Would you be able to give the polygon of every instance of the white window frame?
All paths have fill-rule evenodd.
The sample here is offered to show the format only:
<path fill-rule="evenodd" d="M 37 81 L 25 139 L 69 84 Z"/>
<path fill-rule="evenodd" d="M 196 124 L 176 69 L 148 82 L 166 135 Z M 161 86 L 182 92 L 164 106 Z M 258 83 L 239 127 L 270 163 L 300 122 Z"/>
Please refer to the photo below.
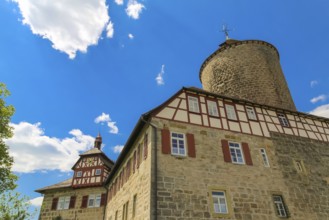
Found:
<path fill-rule="evenodd" d="M 260 151 L 263 162 L 263 165 L 266 167 L 270 167 L 269 161 L 268 158 L 266 151 L 266 149 L 265 148 L 261 148 Z"/>
<path fill-rule="evenodd" d="M 59 197 L 57 206 L 57 210 L 64 210 L 69 209 L 70 198 L 72 197 L 68 196 L 62 196 L 64 197 Z"/>
<path fill-rule="evenodd" d="M 257 116 L 254 108 L 250 106 L 246 106 L 246 110 L 248 118 L 248 119 L 253 120 L 257 120 Z"/>
<path fill-rule="evenodd" d="M 219 113 L 217 103 L 216 101 L 208 100 L 207 101 L 208 113 L 210 116 L 219 117 Z"/>
<path fill-rule="evenodd" d="M 98 175 L 96 176 L 101 175 L 101 169 L 96 169 L 95 171 L 95 175 Z"/>
<path fill-rule="evenodd" d="M 285 115 L 286 114 L 278 113 L 277 116 L 279 121 L 281 125 L 281 126 L 286 127 L 290 127 L 289 122 Z"/>
<path fill-rule="evenodd" d="M 229 142 L 229 149 L 232 163 L 239 164 L 245 164 L 244 153 L 241 144 L 236 142 Z M 237 158 L 236 159 L 236 160 L 233 159 Z"/>
<path fill-rule="evenodd" d="M 283 217 L 287 218 L 288 217 L 287 212 L 283 199 L 281 195 L 273 195 L 273 200 L 276 210 L 276 212 L 279 217 Z"/>
<path fill-rule="evenodd" d="M 172 155 L 181 156 L 186 156 L 186 143 L 185 134 L 176 132 L 171 132 L 171 153 Z M 183 146 L 183 152 L 180 152 L 180 147 L 181 143 Z M 174 152 L 174 145 L 177 145 L 177 152 Z M 181 136 L 179 137 L 174 137 L 176 136 Z"/>
<path fill-rule="evenodd" d="M 212 199 L 213 206 L 213 210 L 215 214 L 228 214 L 228 207 L 227 202 L 226 195 L 225 191 L 212 191 L 211 199 Z M 217 194 L 217 195 L 215 195 L 213 194 Z M 218 194 L 222 194 L 220 195 L 218 195 Z"/>
<path fill-rule="evenodd" d="M 188 96 L 188 100 L 189 110 L 191 112 L 200 113 L 200 110 L 198 97 L 192 96 Z"/>
<path fill-rule="evenodd" d="M 237 115 L 235 110 L 235 106 L 232 104 L 225 104 L 225 108 L 227 117 L 227 119 L 232 120 L 238 120 Z"/>
<path fill-rule="evenodd" d="M 99 207 L 100 207 L 101 199 L 101 194 L 92 194 L 88 196 L 88 208 Z"/>
<path fill-rule="evenodd" d="M 76 176 L 77 177 L 82 177 L 82 171 L 77 171 Z"/>

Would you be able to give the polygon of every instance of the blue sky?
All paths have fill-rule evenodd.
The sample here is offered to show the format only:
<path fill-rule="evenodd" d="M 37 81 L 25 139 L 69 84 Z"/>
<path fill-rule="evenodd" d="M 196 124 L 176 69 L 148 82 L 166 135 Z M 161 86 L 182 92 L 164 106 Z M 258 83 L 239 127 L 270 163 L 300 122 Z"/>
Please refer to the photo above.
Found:
<path fill-rule="evenodd" d="M 7 143 L 16 162 L 14 169 L 20 177 L 18 190 L 33 199 L 41 196 L 33 190 L 67 179 L 71 174 L 70 169 L 80 153 L 92 147 L 95 135 L 100 131 L 103 137 L 104 151 L 111 158 L 115 160 L 141 114 L 146 112 L 163 102 L 183 86 L 191 86 L 202 87 L 198 77 L 201 64 L 226 39 L 221 31 L 223 24 L 227 24 L 231 30 L 230 37 L 237 40 L 254 39 L 264 40 L 274 45 L 279 51 L 282 68 L 298 110 L 302 112 L 312 112 L 329 118 L 329 0 L 300 1 L 222 0 L 181 0 L 177 1 L 141 0 L 85 0 L 83 5 L 80 0 L 63 1 L 27 0 L 8 0 L 0 2 L 0 25 L 2 29 L 0 36 L 0 81 L 6 84 L 12 95 L 7 99 L 7 103 L 15 106 L 16 112 L 12 119 L 15 135 Z"/>

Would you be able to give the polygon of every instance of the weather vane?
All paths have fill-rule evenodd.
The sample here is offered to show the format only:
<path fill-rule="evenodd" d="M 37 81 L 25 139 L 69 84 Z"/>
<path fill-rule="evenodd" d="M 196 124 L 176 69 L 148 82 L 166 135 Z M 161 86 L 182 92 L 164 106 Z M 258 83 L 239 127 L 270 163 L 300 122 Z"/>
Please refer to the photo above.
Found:
<path fill-rule="evenodd" d="M 220 32 L 223 32 L 225 34 L 226 40 L 227 40 L 231 39 L 229 37 L 229 32 L 233 30 L 229 29 L 228 28 L 226 24 L 225 23 L 222 27 L 222 31 Z"/>

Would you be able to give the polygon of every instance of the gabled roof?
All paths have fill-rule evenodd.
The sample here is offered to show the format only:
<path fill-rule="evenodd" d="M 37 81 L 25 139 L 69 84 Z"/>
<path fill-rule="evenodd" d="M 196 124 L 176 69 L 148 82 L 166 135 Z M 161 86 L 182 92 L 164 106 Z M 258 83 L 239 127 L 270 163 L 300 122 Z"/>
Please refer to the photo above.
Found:
<path fill-rule="evenodd" d="M 80 153 L 80 157 L 77 162 L 73 165 L 72 169 L 74 169 L 75 166 L 79 163 L 82 158 L 87 156 L 94 155 L 99 155 L 102 160 L 107 167 L 112 168 L 115 163 L 116 162 L 114 162 L 109 158 L 100 150 L 99 149 L 94 147 L 94 148 L 91 149 L 81 154 Z"/>
<path fill-rule="evenodd" d="M 56 189 L 65 188 L 69 188 L 71 187 L 72 179 L 73 178 L 69 178 L 69 179 L 63 181 L 49 186 L 45 187 L 35 190 L 36 192 L 43 193 L 48 190 Z"/>

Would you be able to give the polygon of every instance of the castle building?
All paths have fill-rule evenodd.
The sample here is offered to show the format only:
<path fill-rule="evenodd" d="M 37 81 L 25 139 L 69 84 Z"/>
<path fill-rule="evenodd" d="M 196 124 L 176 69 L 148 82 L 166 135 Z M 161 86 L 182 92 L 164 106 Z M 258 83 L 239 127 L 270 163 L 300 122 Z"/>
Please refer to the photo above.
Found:
<path fill-rule="evenodd" d="M 37 190 L 45 195 L 44 203 L 40 214 L 41 219 L 51 219 L 55 216 L 60 216 L 64 219 L 148 220 L 213 219 L 271 220 L 288 218 L 295 220 L 320 220 L 329 219 L 329 119 L 303 113 L 297 111 L 291 96 L 280 65 L 278 51 L 274 46 L 266 42 L 257 40 L 246 40 L 242 41 L 227 39 L 219 48 L 205 60 L 200 69 L 200 79 L 204 88 L 184 87 L 162 104 L 141 116 L 114 165 L 97 147 L 83 154 L 73 168 L 75 172 L 73 180 Z M 89 166 L 86 162 L 91 155 L 102 163 L 103 177 L 97 183 L 95 171 L 97 165 Z M 100 195 L 99 207 L 83 206 L 85 197 L 90 202 L 90 195 Z M 61 197 L 75 196 L 75 205 L 68 204 L 66 209 L 62 209 Z M 83 177 L 88 181 L 77 178 L 80 170 Z M 77 213 L 85 213 L 77 217 L 72 214 Z M 95 212 L 94 218 L 86 215 Z"/>

